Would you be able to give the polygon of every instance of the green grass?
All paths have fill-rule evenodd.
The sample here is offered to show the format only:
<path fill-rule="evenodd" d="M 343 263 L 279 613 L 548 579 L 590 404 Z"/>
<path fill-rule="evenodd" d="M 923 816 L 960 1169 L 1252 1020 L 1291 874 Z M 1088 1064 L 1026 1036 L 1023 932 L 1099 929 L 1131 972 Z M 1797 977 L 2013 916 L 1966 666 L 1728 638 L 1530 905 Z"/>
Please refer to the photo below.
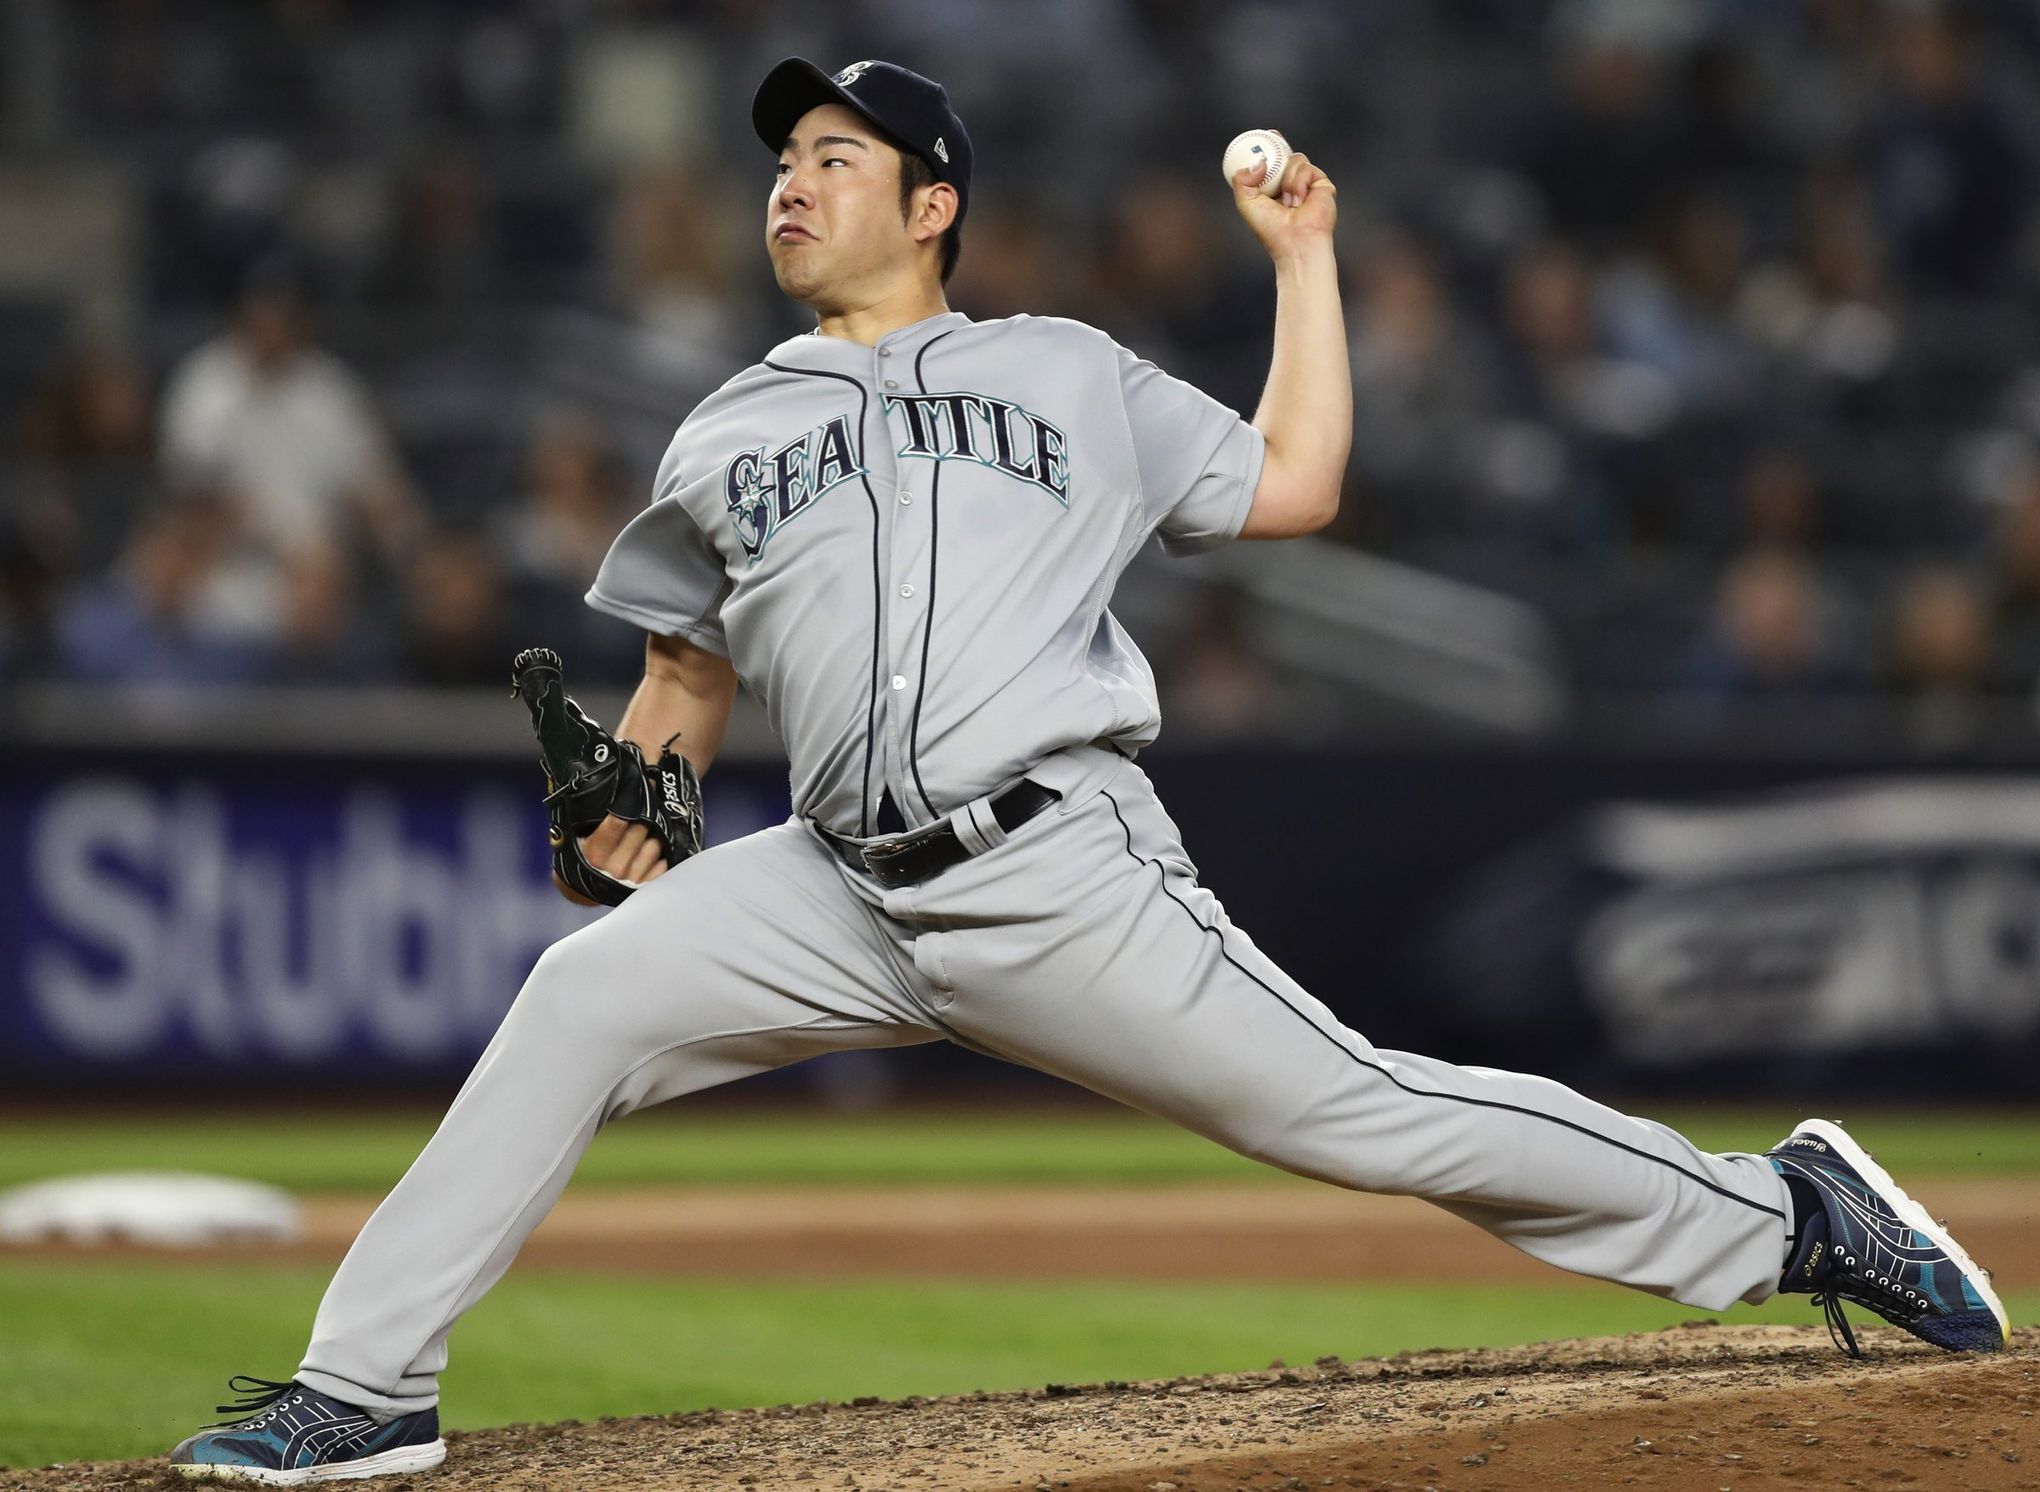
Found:
<path fill-rule="evenodd" d="M 1020 1117 L 999 1113 L 848 1116 L 826 1112 L 754 1115 L 656 1110 L 626 1119 L 600 1134 L 577 1175 L 578 1183 L 601 1185 L 783 1183 L 828 1183 L 1191 1180 L 1249 1177 L 1262 1169 L 1195 1136 L 1140 1116 L 1109 1111 Z M 199 1116 L 144 1122 L 116 1119 L 0 1120 L 0 1186 L 44 1176 L 91 1170 L 159 1167 L 223 1172 L 306 1191 L 387 1189 L 400 1175 L 437 1126 L 438 1114 L 400 1112 L 251 1118 Z"/>
<path fill-rule="evenodd" d="M 876 1282 L 823 1285 L 513 1274 L 456 1333 L 446 1415 L 454 1427 L 877 1394 L 934 1393 L 1259 1366 L 1276 1354 L 1293 1361 L 1647 1329 L 1690 1317 L 1678 1307 L 1605 1286 L 1179 1286 L 1114 1282 L 1000 1284 Z M 327 1271 L 307 1269 L 0 1261 L 0 1466 L 158 1454 L 207 1417 L 231 1372 L 286 1373 L 297 1359 Z M 1195 1137 L 1132 1114 L 1096 1108 L 1061 1113 L 745 1114 L 679 1105 L 628 1119 L 599 1138 L 580 1174 L 580 1185 L 646 1184 L 1219 1181 L 1278 1176 Z M 382 1191 L 429 1137 L 438 1115 L 418 1111 L 359 1114 L 0 1120 L 0 1186 L 78 1171 L 167 1167 L 227 1172 L 304 1190 Z M 2040 1126 L 2018 1113 L 1843 1114 L 1898 1175 L 2040 1175 Z M 1796 1112 L 1717 1109 L 1657 1115 L 1708 1149 L 1757 1148 L 1788 1130 Z M 1800 1301 L 1728 1319 L 1811 1320 Z M 2040 1291 L 2010 1299 L 2018 1323 L 2040 1322 Z"/>
<path fill-rule="evenodd" d="M 830 1113 L 736 1114 L 682 1107 L 633 1116 L 599 1136 L 579 1174 L 581 1185 L 678 1184 L 1224 1181 L 1276 1175 L 1198 1137 L 1137 1115 L 1109 1110 L 1014 1115 L 991 1111 L 848 1116 Z M 203 1115 L 159 1119 L 0 1117 L 0 1187 L 47 1176 L 118 1169 L 193 1169 L 237 1175 L 299 1190 L 381 1192 L 394 1182 L 432 1133 L 437 1113 L 374 1112 L 342 1115 Z M 2040 1125 L 2029 1112 L 1863 1112 L 1844 1116 L 1897 1176 L 2040 1175 Z M 1785 1134 L 1800 1113 L 1775 1109 L 1654 1113 L 1709 1150 L 1761 1148 Z"/>
<path fill-rule="evenodd" d="M 1274 1356 L 1301 1363 L 1328 1352 L 1351 1358 L 1426 1347 L 1491 1345 L 1658 1328 L 1697 1313 L 1607 1286 L 1204 1286 L 1102 1282 L 1047 1284 L 616 1281 L 583 1275 L 535 1274 L 510 1277 L 457 1328 L 446 1385 L 445 1422 L 456 1428 L 878 1394 L 889 1397 L 1262 1367 Z M 158 1455 L 205 1420 L 232 1372 L 289 1376 L 327 1276 L 323 1270 L 151 1266 L 122 1268 L 36 1261 L 0 1264 L 0 1320 L 5 1322 L 5 1394 L 0 1400 L 0 1466 Z M 1724 1320 L 1814 1320 L 1803 1300 L 1731 1312 Z M 2017 1324 L 2040 1322 L 2040 1291 L 2015 1294 L 2008 1303 Z"/>

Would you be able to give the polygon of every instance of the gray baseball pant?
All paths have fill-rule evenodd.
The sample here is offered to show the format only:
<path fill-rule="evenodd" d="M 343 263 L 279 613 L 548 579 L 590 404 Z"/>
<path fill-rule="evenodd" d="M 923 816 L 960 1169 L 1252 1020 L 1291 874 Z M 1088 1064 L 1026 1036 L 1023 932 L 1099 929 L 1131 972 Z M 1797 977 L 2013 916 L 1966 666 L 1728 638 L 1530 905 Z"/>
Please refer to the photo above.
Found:
<path fill-rule="evenodd" d="M 844 867 L 798 819 L 691 858 L 543 955 L 429 1144 L 358 1236 L 325 1295 L 298 1379 L 382 1415 L 433 1406 L 453 1324 L 493 1286 L 555 1201 L 599 1128 L 633 1110 L 823 1053 L 949 1039 L 1065 1078 L 1283 1169 L 1357 1190 L 1422 1196 L 1550 1264 L 1711 1310 L 1770 1297 L 1783 1264 L 1789 1204 L 1784 1183 L 1759 1155 L 1705 1153 L 1665 1126 L 1616 1112 L 1545 1079 L 1373 1048 L 1266 958 L 1202 885 L 1144 771 L 1119 755 L 1089 746 L 1060 754 L 1030 774 L 1065 797 L 974 858 L 920 885 L 891 891 Z"/>

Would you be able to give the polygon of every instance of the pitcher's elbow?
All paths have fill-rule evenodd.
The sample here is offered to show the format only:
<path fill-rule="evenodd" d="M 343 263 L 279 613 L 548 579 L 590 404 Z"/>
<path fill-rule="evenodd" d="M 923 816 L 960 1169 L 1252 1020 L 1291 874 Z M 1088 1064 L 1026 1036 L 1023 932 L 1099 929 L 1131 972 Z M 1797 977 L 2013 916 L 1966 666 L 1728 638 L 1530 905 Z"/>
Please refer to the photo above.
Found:
<path fill-rule="evenodd" d="M 1317 533 L 1330 526 L 1337 518 L 1340 508 L 1341 492 L 1339 486 L 1334 484 L 1316 497 L 1308 509 L 1303 533 Z"/>

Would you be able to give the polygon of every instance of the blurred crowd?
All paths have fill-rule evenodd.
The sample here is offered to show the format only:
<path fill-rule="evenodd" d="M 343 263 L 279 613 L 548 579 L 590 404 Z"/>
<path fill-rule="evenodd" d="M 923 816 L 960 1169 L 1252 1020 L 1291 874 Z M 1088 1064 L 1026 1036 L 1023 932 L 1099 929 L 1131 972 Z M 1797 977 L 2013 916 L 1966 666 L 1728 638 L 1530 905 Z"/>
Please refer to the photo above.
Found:
<path fill-rule="evenodd" d="M 1027 311 L 1085 318 L 1244 413 L 1255 406 L 1268 355 L 1273 283 L 1218 180 L 1217 155 L 1238 128 L 1275 123 L 1338 179 L 1358 426 L 1337 540 L 1528 601 L 1553 623 L 1579 700 L 1646 699 L 1697 729 L 1749 707 L 1859 698 L 1934 741 L 2040 689 L 2040 11 L 2020 0 L 827 0 L 267 0 L 0 0 L 0 218 L 26 247 L 0 248 L 0 679 L 499 683 L 509 650 L 544 637 L 617 683 L 634 677 L 642 638 L 578 601 L 612 534 L 643 503 L 660 449 L 694 400 L 804 322 L 774 291 L 760 241 L 770 160 L 748 131 L 749 91 L 779 56 L 897 58 L 946 82 L 975 138 L 979 177 L 950 302 L 978 318 Z M 1154 651 L 1169 683 L 1209 728 L 1249 727 L 1265 709 L 1237 596 L 1222 596 Z"/>
<path fill-rule="evenodd" d="M 507 474 L 502 500 L 459 521 L 436 512 L 415 482 L 368 385 L 346 362 L 312 342 L 302 293 L 286 280 L 256 279 L 239 302 L 224 333 L 179 360 L 155 395 L 137 364 L 104 346 L 81 350 L 29 404 L 22 421 L 9 568 L 12 662 L 18 676 L 110 683 L 324 685 L 396 682 L 449 685 L 498 684 L 520 639 L 557 637 L 591 673 L 621 681 L 641 663 L 640 636 L 593 623 L 580 598 L 613 537 L 633 511 L 624 468 L 601 421 L 573 409 L 539 414 L 522 434 L 521 469 Z"/>

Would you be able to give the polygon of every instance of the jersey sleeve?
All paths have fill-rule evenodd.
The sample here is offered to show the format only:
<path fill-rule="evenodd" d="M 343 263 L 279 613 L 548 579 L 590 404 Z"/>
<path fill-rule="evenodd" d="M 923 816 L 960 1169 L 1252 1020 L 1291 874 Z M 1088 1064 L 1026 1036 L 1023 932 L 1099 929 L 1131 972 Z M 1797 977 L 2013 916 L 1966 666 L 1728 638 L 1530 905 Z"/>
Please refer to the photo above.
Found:
<path fill-rule="evenodd" d="M 625 527 L 612 544 L 585 599 L 588 606 L 663 635 L 678 636 L 724 659 L 731 655 L 720 612 L 731 587 L 721 558 L 680 499 L 676 443 L 662 464 L 652 503 Z"/>
<path fill-rule="evenodd" d="M 1120 346 L 1117 350 L 1123 403 L 1136 460 L 1145 528 L 1159 533 L 1166 552 L 1184 555 L 1212 548 L 1236 537 L 1247 520 L 1265 456 L 1265 437 L 1234 411 Z"/>

